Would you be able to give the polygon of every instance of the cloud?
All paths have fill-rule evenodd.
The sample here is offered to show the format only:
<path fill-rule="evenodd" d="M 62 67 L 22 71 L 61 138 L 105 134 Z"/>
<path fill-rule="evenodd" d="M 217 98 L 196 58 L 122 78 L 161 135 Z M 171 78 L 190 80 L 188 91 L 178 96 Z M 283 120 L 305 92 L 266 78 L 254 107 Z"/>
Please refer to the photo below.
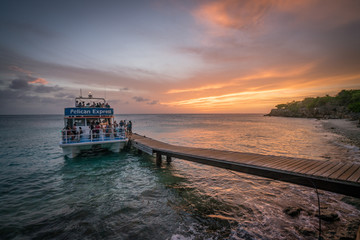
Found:
<path fill-rule="evenodd" d="M 18 76 L 18 78 L 10 81 L 9 88 L 9 89 L 27 91 L 32 91 L 38 93 L 44 93 L 57 92 L 64 89 L 56 85 L 54 86 L 46 86 L 42 84 L 47 83 L 49 83 L 44 79 L 31 77 L 33 76 Z"/>
<path fill-rule="evenodd" d="M 151 100 L 149 99 L 137 96 L 134 96 L 133 99 L 137 102 L 147 102 Z"/>
<path fill-rule="evenodd" d="M 36 84 L 40 84 L 44 85 L 48 84 L 48 81 L 42 78 L 38 78 L 34 80 L 29 82 L 29 83 Z"/>
<path fill-rule="evenodd" d="M 151 105 L 155 105 L 159 103 L 159 101 L 157 100 L 152 100 L 138 96 L 134 96 L 133 99 L 137 102 L 146 102 L 146 104 Z"/>
<path fill-rule="evenodd" d="M 159 103 L 159 101 L 155 100 L 152 101 L 147 103 L 149 105 L 155 105 Z"/>
<path fill-rule="evenodd" d="M 0 46 L 0 72 L 12 74 L 15 68 L 9 69 L 9 66 L 18 66 L 17 68 L 25 69 L 31 73 L 36 72 L 36 74 L 42 76 L 43 79 L 56 79 L 61 80 L 62 84 L 77 89 L 82 88 L 85 84 L 88 89 L 118 89 L 121 91 L 142 91 L 158 93 L 167 87 L 162 83 L 170 81 L 169 78 L 155 72 L 143 71 L 137 68 L 123 67 L 119 67 L 115 70 L 112 68 L 106 69 L 97 69 L 94 67 L 87 68 L 49 62 L 45 62 L 29 57 L 10 49 Z M 141 77 L 138 76 L 140 72 Z"/>
<path fill-rule="evenodd" d="M 304 0 L 300 1 L 282 0 L 229 0 L 214 1 L 206 2 L 194 11 L 194 15 L 197 19 L 211 27 L 216 27 L 214 25 L 241 30 L 254 30 L 257 25 L 266 25 L 276 18 L 282 22 L 286 16 L 289 23 L 280 22 L 278 26 L 285 25 L 290 23 L 294 24 L 313 23 L 309 27 L 314 26 L 324 28 L 344 25 L 360 19 L 358 13 L 360 5 L 359 1 L 353 0 L 345 0 L 340 3 L 336 0 L 328 0 L 325 5 L 323 0 Z"/>
<path fill-rule="evenodd" d="M 207 3 L 202 6 L 195 12 L 195 16 L 199 19 L 203 21 L 208 21 L 225 27 L 238 29 L 242 29 L 251 27 L 256 25 L 261 22 L 264 16 L 271 7 L 273 5 L 272 1 L 264 0 L 241 0 L 243 1 L 235 0 L 221 0 L 223 1 L 218 1 Z"/>
<path fill-rule="evenodd" d="M 33 72 L 23 69 L 20 67 L 14 65 L 10 65 L 12 66 L 9 66 L 9 69 L 16 72 L 21 73 L 28 74 L 26 75 L 31 75 L 32 73 Z"/>
<path fill-rule="evenodd" d="M 60 92 L 54 95 L 56 98 L 65 98 L 74 99 L 77 97 L 73 94 L 66 93 Z"/>
<path fill-rule="evenodd" d="M 22 90 L 26 90 L 30 89 L 31 86 L 29 84 L 27 80 L 21 79 L 14 79 L 16 80 L 12 80 L 9 86 L 10 89 Z"/>
<path fill-rule="evenodd" d="M 57 92 L 63 89 L 63 88 L 60 87 L 56 85 L 54 86 L 48 86 L 40 85 L 38 86 L 34 86 L 33 88 L 34 92 L 41 93 L 46 93 Z"/>
<path fill-rule="evenodd" d="M 73 104 L 73 99 L 62 97 L 44 96 L 32 95 L 27 92 L 14 90 L 10 89 L 2 90 L 0 88 L 0 97 L 2 104 L 2 109 L 3 113 L 10 114 L 45 114 L 51 114 L 64 112 L 63 111 L 64 106 L 69 106 Z M 41 107 L 38 105 L 41 104 Z"/>

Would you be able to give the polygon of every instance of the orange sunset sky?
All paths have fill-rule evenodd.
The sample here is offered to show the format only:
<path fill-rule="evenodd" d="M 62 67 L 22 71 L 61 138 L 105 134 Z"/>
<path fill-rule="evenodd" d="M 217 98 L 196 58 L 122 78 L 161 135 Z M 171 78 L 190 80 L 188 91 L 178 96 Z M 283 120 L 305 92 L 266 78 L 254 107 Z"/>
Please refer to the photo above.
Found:
<path fill-rule="evenodd" d="M 0 14 L 0 76 L 1 114 L 62 114 L 64 107 L 71 107 L 81 88 L 84 96 L 90 90 L 95 97 L 106 97 L 117 113 L 266 113 L 277 104 L 314 96 L 333 95 L 343 89 L 360 89 L 360 0 L 303 0 L 299 1 L 273 0 L 177 1 L 171 0 L 123 1 L 12 1 L 1 1 Z"/>

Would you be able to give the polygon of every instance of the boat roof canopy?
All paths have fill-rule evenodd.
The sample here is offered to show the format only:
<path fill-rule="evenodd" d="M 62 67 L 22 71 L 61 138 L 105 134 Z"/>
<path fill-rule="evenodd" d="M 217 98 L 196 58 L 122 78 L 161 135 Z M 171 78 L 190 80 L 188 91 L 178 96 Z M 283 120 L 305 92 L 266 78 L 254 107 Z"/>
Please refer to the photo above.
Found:
<path fill-rule="evenodd" d="M 114 118 L 114 116 L 65 116 L 64 119 L 95 119 L 100 118 L 102 119 L 105 118 L 103 119 L 108 118 Z"/>
<path fill-rule="evenodd" d="M 101 100 L 105 102 L 106 102 L 105 98 L 94 98 L 89 96 L 93 96 L 91 95 L 88 96 L 90 97 L 81 97 L 83 96 L 77 97 L 76 96 L 75 101 L 82 100 Z"/>

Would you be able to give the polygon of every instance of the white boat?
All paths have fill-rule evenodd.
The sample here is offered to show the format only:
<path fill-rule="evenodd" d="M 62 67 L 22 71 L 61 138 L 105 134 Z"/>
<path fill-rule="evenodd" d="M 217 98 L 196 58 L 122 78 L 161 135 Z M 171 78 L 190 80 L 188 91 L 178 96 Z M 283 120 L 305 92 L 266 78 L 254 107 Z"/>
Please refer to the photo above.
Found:
<path fill-rule="evenodd" d="M 65 108 L 64 111 L 64 128 L 61 132 L 61 141 L 59 145 L 63 150 L 64 155 L 70 158 L 73 158 L 77 156 L 83 151 L 90 151 L 100 149 L 107 149 L 116 153 L 123 149 L 128 139 L 126 138 L 124 126 L 114 126 L 114 110 L 109 106 L 104 98 L 95 98 L 89 93 L 88 97 L 82 97 L 82 96 L 75 98 L 75 107 Z"/>

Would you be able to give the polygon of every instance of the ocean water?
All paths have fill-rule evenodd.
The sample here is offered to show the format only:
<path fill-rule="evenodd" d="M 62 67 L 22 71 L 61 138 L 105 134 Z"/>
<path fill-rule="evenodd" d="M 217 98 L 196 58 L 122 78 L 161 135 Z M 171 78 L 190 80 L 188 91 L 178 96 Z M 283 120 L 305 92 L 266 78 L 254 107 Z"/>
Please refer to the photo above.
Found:
<path fill-rule="evenodd" d="M 124 151 L 118 154 L 107 152 L 89 153 L 74 159 L 64 158 L 59 143 L 63 120 L 61 115 L 43 116 L 0 116 L 0 239 L 212 239 L 316 239 L 319 233 L 317 194 L 313 189 L 176 159 L 171 163 L 157 167 L 153 157 L 133 151 Z M 345 145 L 339 141 L 340 136 L 326 131 L 320 121 L 308 119 L 278 118 L 239 114 L 241 115 L 118 115 L 116 119 L 132 120 L 134 132 L 159 140 L 179 145 L 305 158 L 327 161 L 360 162 L 359 148 Z M 342 237 L 354 237 L 360 223 L 360 200 L 319 190 L 322 213 L 336 213 L 340 219 L 332 223 L 322 221 L 321 234 L 326 239 L 338 239 Z M 286 207 L 302 208 L 299 216 L 291 217 L 283 213 Z"/>

